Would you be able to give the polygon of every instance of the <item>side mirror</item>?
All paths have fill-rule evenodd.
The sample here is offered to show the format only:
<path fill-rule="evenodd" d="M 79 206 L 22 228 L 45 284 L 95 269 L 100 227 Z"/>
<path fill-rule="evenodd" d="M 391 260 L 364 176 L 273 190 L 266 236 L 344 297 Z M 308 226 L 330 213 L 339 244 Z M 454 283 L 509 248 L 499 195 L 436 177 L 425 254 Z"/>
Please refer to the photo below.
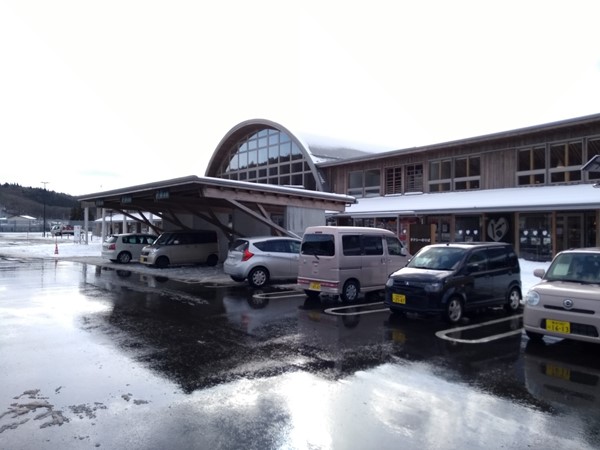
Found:
<path fill-rule="evenodd" d="M 401 256 L 407 256 L 408 253 L 405 247 L 402 247 L 400 251 Z"/>
<path fill-rule="evenodd" d="M 533 273 L 534 275 L 535 276 L 539 278 L 543 278 L 545 274 L 545 269 L 537 268 L 539 269 L 535 269 Z"/>

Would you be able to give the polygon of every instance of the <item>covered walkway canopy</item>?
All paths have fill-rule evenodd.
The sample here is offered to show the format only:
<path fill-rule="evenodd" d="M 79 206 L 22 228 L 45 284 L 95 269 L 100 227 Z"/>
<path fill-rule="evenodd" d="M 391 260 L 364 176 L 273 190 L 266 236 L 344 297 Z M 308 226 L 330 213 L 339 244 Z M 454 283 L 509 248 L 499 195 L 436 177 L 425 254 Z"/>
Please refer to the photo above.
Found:
<path fill-rule="evenodd" d="M 267 225 L 276 234 L 293 235 L 295 234 L 271 220 L 271 214 L 283 211 L 288 206 L 334 212 L 343 212 L 346 206 L 356 202 L 354 197 L 289 187 L 208 177 L 189 176 L 81 196 L 78 199 L 85 208 L 96 207 L 117 211 L 132 219 L 139 220 L 157 232 L 161 231 L 144 213 L 151 213 L 161 218 L 163 223 L 168 222 L 182 228 L 187 228 L 179 217 L 184 214 L 193 215 L 217 227 L 227 235 L 243 236 L 242 232 L 236 229 L 235 223 L 230 223 L 222 219 L 223 214 L 239 210 L 261 223 Z"/>

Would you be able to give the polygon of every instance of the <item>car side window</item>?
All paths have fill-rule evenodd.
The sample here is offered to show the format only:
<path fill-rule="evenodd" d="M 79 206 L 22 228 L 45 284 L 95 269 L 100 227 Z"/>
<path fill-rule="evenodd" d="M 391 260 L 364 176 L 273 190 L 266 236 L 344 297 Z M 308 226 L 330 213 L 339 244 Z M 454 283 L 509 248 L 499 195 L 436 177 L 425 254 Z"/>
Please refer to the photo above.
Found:
<path fill-rule="evenodd" d="M 343 235 L 342 240 L 343 254 L 347 256 L 355 256 L 361 254 L 361 250 L 360 235 Z"/>
<path fill-rule="evenodd" d="M 297 241 L 288 241 L 288 247 L 289 245 L 288 251 L 289 253 L 293 253 L 296 254 L 300 253 L 300 249 L 301 243 Z"/>
<path fill-rule="evenodd" d="M 479 250 L 473 252 L 469 257 L 467 261 L 467 269 L 469 273 L 483 271 L 487 269 L 487 259 L 484 250 Z"/>
<path fill-rule="evenodd" d="M 402 256 L 402 244 L 398 239 L 394 237 L 390 237 L 386 236 L 385 239 L 387 244 L 388 250 L 388 254 L 391 255 L 398 256 Z"/>
<path fill-rule="evenodd" d="M 362 241 L 365 255 L 383 255 L 383 245 L 381 236 L 376 236 L 366 235 L 362 237 Z"/>
<path fill-rule="evenodd" d="M 507 251 L 503 248 L 487 248 L 488 265 L 490 270 L 506 268 L 508 264 L 507 255 Z"/>

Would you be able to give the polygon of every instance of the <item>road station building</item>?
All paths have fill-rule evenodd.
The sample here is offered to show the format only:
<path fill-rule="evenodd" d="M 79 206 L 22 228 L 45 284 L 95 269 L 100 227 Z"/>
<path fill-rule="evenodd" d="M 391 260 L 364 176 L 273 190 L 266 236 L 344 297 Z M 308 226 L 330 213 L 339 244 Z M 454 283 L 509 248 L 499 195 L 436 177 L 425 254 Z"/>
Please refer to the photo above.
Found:
<path fill-rule="evenodd" d="M 328 139 L 303 136 L 273 121 L 258 119 L 245 121 L 233 127 L 223 138 L 213 153 L 204 177 L 192 176 L 79 197 L 86 206 L 94 205 L 124 213 L 147 211 L 162 217 L 165 227 L 214 227 L 229 238 L 254 234 L 282 234 L 301 235 L 306 226 L 326 223 L 389 228 L 409 244 L 412 252 L 426 243 L 479 240 L 511 242 L 522 258 L 545 261 L 564 248 L 594 246 L 599 242 L 600 190 L 593 189 L 600 180 L 600 171 L 581 170 L 587 161 L 600 154 L 600 118 L 599 114 L 449 142 L 382 152 Z"/>

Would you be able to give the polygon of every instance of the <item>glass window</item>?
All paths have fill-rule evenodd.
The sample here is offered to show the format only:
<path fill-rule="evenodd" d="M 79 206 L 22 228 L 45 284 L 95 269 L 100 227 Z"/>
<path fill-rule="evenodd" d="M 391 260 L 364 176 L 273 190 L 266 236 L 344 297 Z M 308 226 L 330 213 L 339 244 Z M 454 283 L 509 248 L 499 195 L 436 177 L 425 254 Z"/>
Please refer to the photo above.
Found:
<path fill-rule="evenodd" d="M 268 162 L 268 154 L 267 149 L 260 149 L 258 152 L 258 164 L 261 165 L 266 165 Z"/>
<path fill-rule="evenodd" d="M 596 155 L 600 155 L 600 139 L 589 139 L 587 147 L 587 157 L 586 162 Z M 588 180 L 596 180 L 600 179 L 600 172 L 588 172 Z"/>
<path fill-rule="evenodd" d="M 363 186 L 363 171 L 352 171 L 354 172 L 349 172 L 348 177 L 348 195 L 358 196 L 362 196 Z"/>
<path fill-rule="evenodd" d="M 402 248 L 403 248 L 402 244 L 398 238 L 386 236 L 385 238 L 387 245 L 388 250 L 388 254 L 391 255 L 402 256 Z"/>
<path fill-rule="evenodd" d="M 290 160 L 291 150 L 291 144 L 292 143 L 288 142 L 286 143 L 282 143 L 280 147 L 279 153 L 280 159 L 283 163 L 283 161 L 288 161 Z"/>
<path fill-rule="evenodd" d="M 423 164 L 415 164 L 413 165 L 406 165 L 406 181 L 405 192 L 423 192 Z"/>
<path fill-rule="evenodd" d="M 546 180 L 545 176 L 546 172 L 546 156 L 545 147 L 537 147 L 535 148 L 520 149 L 518 152 L 518 161 L 517 184 L 520 185 L 528 185 L 545 184 Z"/>
<path fill-rule="evenodd" d="M 248 166 L 251 167 L 255 167 L 257 164 L 258 159 L 258 155 L 256 150 L 253 150 L 248 152 Z"/>
<path fill-rule="evenodd" d="M 369 196 L 378 196 L 380 193 L 380 169 L 373 169 L 371 170 L 366 170 L 364 176 L 365 181 L 364 186 L 365 190 L 364 195 L 368 197 Z"/>
<path fill-rule="evenodd" d="M 242 152 L 238 154 L 239 158 L 239 169 L 246 169 L 248 165 L 248 153 L 246 152 Z"/>
<path fill-rule="evenodd" d="M 360 235 L 342 235 L 342 242 L 343 254 L 347 256 L 355 256 L 361 254 L 361 242 Z"/>
<path fill-rule="evenodd" d="M 550 183 L 564 183 L 581 181 L 581 172 L 580 168 L 583 163 L 583 148 L 581 142 L 573 142 L 564 144 L 555 144 L 550 147 Z"/>
<path fill-rule="evenodd" d="M 383 255 L 383 248 L 382 237 L 380 236 L 362 235 L 362 243 L 364 250 L 364 255 Z"/>
<path fill-rule="evenodd" d="M 301 246 L 301 253 L 304 255 L 331 256 L 335 256 L 335 251 L 334 236 L 330 234 L 305 234 Z"/>
<path fill-rule="evenodd" d="M 393 194 L 398 194 L 402 193 L 402 167 L 394 167 L 386 169 L 386 180 L 385 193 L 386 195 Z"/>
<path fill-rule="evenodd" d="M 267 182 L 271 184 L 283 184 L 287 185 L 294 184 L 313 190 L 317 190 L 317 181 L 312 174 L 311 167 L 305 159 L 300 147 L 293 143 L 289 136 L 274 129 L 265 129 L 248 135 L 231 147 L 231 158 L 227 163 L 223 163 L 216 175 L 223 178 L 263 182 Z M 263 167 L 258 170 L 246 170 L 254 167 Z M 279 179 L 279 174 L 283 174 L 286 176 Z M 291 160 L 295 161 L 290 165 Z"/>

